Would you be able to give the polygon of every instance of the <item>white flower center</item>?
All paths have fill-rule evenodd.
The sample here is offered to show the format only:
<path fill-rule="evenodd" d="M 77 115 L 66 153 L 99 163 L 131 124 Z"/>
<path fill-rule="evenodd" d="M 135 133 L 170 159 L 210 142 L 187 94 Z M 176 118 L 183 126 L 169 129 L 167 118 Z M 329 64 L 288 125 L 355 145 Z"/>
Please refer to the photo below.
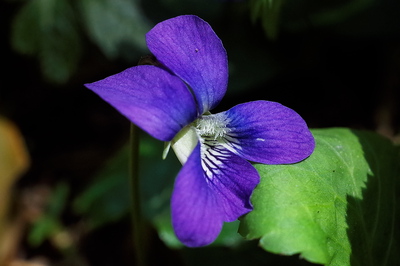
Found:
<path fill-rule="evenodd" d="M 219 113 L 214 115 L 210 114 L 203 115 L 191 124 L 182 129 L 171 142 L 171 146 L 181 163 L 185 164 L 188 158 L 200 140 L 201 146 L 201 152 L 202 166 L 208 178 L 212 179 L 212 176 L 218 173 L 220 168 L 223 166 L 223 161 L 230 157 L 228 150 L 229 151 L 237 154 L 241 148 L 240 143 L 236 136 L 228 126 L 230 120 L 224 113 Z"/>
<path fill-rule="evenodd" d="M 219 114 L 211 115 L 205 115 L 200 118 L 195 122 L 197 131 L 200 136 L 216 140 L 223 138 L 231 131 L 231 129 L 227 127 L 228 121 L 227 117 L 220 113 Z"/>
<path fill-rule="evenodd" d="M 204 115 L 195 121 L 190 125 L 182 129 L 172 141 L 171 146 L 175 152 L 180 162 L 184 164 L 197 144 L 199 140 L 202 144 L 203 156 L 204 157 L 205 144 L 213 146 L 223 144 L 225 143 L 227 138 L 230 138 L 226 135 L 232 130 L 227 127 L 229 120 L 225 115 L 220 113 L 220 114 L 211 115 L 211 114 Z"/>

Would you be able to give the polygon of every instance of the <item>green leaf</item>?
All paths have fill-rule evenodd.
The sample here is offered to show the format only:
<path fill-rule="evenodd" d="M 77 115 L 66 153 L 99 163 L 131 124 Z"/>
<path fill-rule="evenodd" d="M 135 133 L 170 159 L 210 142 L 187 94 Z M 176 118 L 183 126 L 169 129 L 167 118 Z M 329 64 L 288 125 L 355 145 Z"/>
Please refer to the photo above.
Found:
<path fill-rule="evenodd" d="M 121 53 L 125 52 L 124 56 L 129 58 L 134 50 L 146 51 L 145 34 L 150 30 L 151 26 L 141 11 L 138 0 L 81 0 L 80 3 L 81 10 L 85 25 L 89 35 L 96 44 L 101 48 L 105 55 L 111 58 L 121 57 Z"/>
<path fill-rule="evenodd" d="M 385 1 L 369 0 L 355 0 L 351 1 L 341 0 L 327 0 L 323 1 L 307 0 L 286 0 L 281 12 L 281 21 L 282 26 L 285 30 L 298 31 L 309 29 L 314 29 L 317 27 L 335 26 L 346 21 L 352 20 L 364 12 L 369 10 L 373 10 L 375 11 L 377 3 Z M 367 17 L 372 21 L 371 16 L 371 15 Z M 375 12 L 372 17 L 375 17 Z"/>
<path fill-rule="evenodd" d="M 240 233 L 248 239 L 260 238 L 260 244 L 265 250 L 275 253 L 289 255 L 300 253 L 300 256 L 311 262 L 327 265 L 400 265 L 400 260 L 397 254 L 399 247 L 399 207 L 396 201 L 399 191 L 400 165 L 400 150 L 389 141 L 373 133 L 343 129 L 313 130 L 317 145 L 314 153 L 307 159 L 299 163 L 290 165 L 255 165 L 261 176 L 261 182 L 252 195 L 254 210 L 241 220 Z"/>
<path fill-rule="evenodd" d="M 77 214 L 83 215 L 86 220 L 86 223 L 89 229 L 95 229 L 102 226 L 107 223 L 114 222 L 122 218 L 129 211 L 130 203 L 129 189 L 128 168 L 128 161 L 129 153 L 128 146 L 126 146 L 112 157 L 105 167 L 103 167 L 90 185 L 80 194 L 74 199 L 72 206 L 73 210 Z"/>
<path fill-rule="evenodd" d="M 34 223 L 31 229 L 28 234 L 28 241 L 30 245 L 34 246 L 38 246 L 46 240 L 58 232 L 62 230 L 63 227 L 60 219 L 66 205 L 69 192 L 69 186 L 65 183 L 62 182 L 57 185 L 52 193 L 46 212 L 36 221 Z"/>
<path fill-rule="evenodd" d="M 273 40 L 277 38 L 278 31 L 279 27 L 279 21 L 281 8 L 283 4 L 283 0 L 250 0 L 251 13 L 251 17 L 254 22 L 258 19 L 261 19 L 262 25 L 264 29 L 266 34 L 269 38 Z"/>
<path fill-rule="evenodd" d="M 117 221 L 128 214 L 131 206 L 129 174 L 129 145 L 125 145 L 122 149 L 115 154 L 100 171 L 89 186 L 79 195 L 74 200 L 73 205 L 73 209 L 75 213 L 85 216 L 87 225 L 91 229 L 95 229 L 108 223 Z M 142 211 L 145 218 L 153 222 L 159 218 L 160 214 L 164 214 L 166 209 L 169 209 L 169 201 L 172 189 L 174 179 L 179 168 L 179 163 L 172 153 L 165 161 L 161 159 L 163 147 L 163 143 L 146 135 L 142 135 L 140 139 L 140 153 L 139 164 L 142 207 Z"/>
<path fill-rule="evenodd" d="M 46 240 L 58 232 L 62 229 L 62 226 L 59 219 L 55 219 L 54 217 L 47 216 L 45 215 L 35 222 L 28 234 L 28 242 L 31 246 L 36 247 L 40 245 Z"/>
<path fill-rule="evenodd" d="M 28 1 L 21 9 L 14 19 L 11 40 L 14 49 L 21 53 L 31 55 L 37 56 L 40 61 L 42 71 L 45 77 L 54 82 L 61 83 L 66 82 L 74 72 L 77 66 L 81 53 L 81 44 L 74 12 L 68 1 L 64 0 L 37 0 L 33 1 Z"/>

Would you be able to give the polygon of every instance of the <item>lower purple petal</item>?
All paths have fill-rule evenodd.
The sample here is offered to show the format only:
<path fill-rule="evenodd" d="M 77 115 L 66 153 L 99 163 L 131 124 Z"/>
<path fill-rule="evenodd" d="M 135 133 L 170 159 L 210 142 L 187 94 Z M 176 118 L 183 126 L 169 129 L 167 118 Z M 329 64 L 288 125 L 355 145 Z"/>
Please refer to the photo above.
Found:
<path fill-rule="evenodd" d="M 230 130 L 227 137 L 227 143 L 233 151 L 245 159 L 256 162 L 268 164 L 288 164 L 298 162 L 308 157 L 313 152 L 315 145 L 314 139 L 304 120 L 293 110 L 275 102 L 263 101 L 255 101 L 238 105 L 225 112 L 215 115 L 224 115 L 229 121 L 227 126 Z"/>
<path fill-rule="evenodd" d="M 215 240 L 221 231 L 223 222 L 228 222 L 236 220 L 241 216 L 252 210 L 250 198 L 252 192 L 259 181 L 259 175 L 252 165 L 238 156 L 221 147 L 217 148 L 204 145 L 200 148 L 200 144 L 198 144 L 183 167 L 176 180 L 171 202 L 173 227 L 178 238 L 183 244 L 192 247 L 196 247 L 209 244 Z"/>
<path fill-rule="evenodd" d="M 203 148 L 203 170 L 205 170 L 205 177 L 208 181 L 209 186 L 217 196 L 219 204 L 224 215 L 224 222 L 231 222 L 236 220 L 241 216 L 247 213 L 253 209 L 250 201 L 250 197 L 254 189 L 259 182 L 259 174 L 251 164 L 237 155 L 229 151 L 222 146 L 210 146 L 212 147 Z"/>
<path fill-rule="evenodd" d="M 220 210 L 216 195 L 213 192 L 209 187 L 205 178 L 203 170 L 201 167 L 200 148 L 200 144 L 198 144 L 190 156 L 180 172 L 175 182 L 173 195 L 171 200 L 172 218 L 173 227 L 178 238 L 181 242 L 187 246 L 192 247 L 204 246 L 213 242 L 220 232 L 222 228 L 223 220 L 223 215 Z"/>

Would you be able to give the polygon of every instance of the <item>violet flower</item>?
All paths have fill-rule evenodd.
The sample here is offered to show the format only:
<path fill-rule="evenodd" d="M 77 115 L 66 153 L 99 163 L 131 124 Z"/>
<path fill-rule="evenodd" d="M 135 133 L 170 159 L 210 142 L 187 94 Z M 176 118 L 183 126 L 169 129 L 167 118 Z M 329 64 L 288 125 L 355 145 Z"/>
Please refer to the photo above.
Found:
<path fill-rule="evenodd" d="M 278 103 L 266 101 L 257 101 L 240 104 L 227 111 L 211 115 L 210 110 L 217 106 L 226 92 L 228 79 L 228 66 L 227 55 L 222 43 L 208 23 L 193 14 L 176 17 L 159 23 L 147 33 L 146 39 L 149 50 L 163 66 L 143 65 L 130 68 L 120 73 L 90 84 L 86 85 L 135 124 L 157 139 L 169 142 L 183 166 L 176 179 L 171 202 L 172 222 L 176 235 L 183 244 L 194 247 L 206 245 L 214 241 L 219 234 L 224 222 L 232 222 L 252 210 L 250 197 L 260 178 L 258 173 L 249 161 L 267 164 L 289 164 L 301 161 L 310 155 L 314 148 L 314 139 L 303 119 L 294 111 Z"/>

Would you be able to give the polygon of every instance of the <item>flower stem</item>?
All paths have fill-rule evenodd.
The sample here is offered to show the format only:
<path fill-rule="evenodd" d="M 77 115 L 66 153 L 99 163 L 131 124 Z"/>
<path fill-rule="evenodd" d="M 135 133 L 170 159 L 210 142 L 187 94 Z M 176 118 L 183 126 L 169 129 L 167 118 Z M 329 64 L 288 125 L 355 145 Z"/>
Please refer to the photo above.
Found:
<path fill-rule="evenodd" d="M 137 127 L 133 124 L 131 124 L 130 129 L 130 153 L 129 170 L 131 189 L 131 198 L 132 202 L 131 207 L 133 240 L 136 262 L 136 266 L 146 266 L 146 251 L 145 238 L 144 234 L 145 232 L 141 209 L 140 193 L 139 170 L 139 133 Z"/>

